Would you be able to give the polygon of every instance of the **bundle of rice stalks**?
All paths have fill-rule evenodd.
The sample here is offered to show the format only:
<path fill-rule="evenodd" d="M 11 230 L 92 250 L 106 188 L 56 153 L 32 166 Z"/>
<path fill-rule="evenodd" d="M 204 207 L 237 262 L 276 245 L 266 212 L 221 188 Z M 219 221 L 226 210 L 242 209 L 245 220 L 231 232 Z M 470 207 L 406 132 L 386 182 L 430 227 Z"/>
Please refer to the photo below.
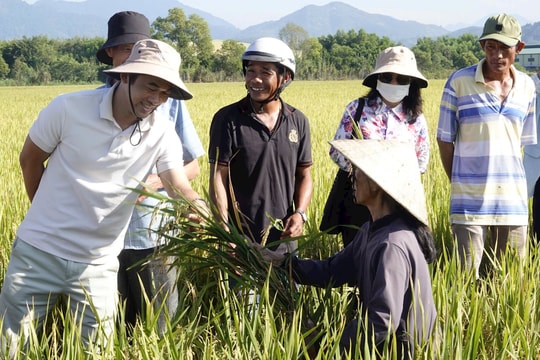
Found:
<path fill-rule="evenodd" d="M 227 287 L 234 283 L 233 290 L 238 293 L 251 290 L 261 294 L 261 289 L 266 288 L 273 306 L 273 310 L 284 314 L 293 312 L 297 308 L 299 295 L 296 284 L 292 280 L 291 268 L 286 266 L 275 266 L 264 260 L 261 254 L 243 232 L 232 223 L 224 225 L 218 220 L 199 202 L 191 202 L 185 199 L 172 199 L 157 193 L 138 191 L 142 194 L 160 199 L 163 205 L 151 209 L 160 220 L 158 235 L 165 241 L 156 257 L 173 257 L 172 266 L 185 269 L 187 263 L 190 271 L 205 274 L 212 272 L 216 274 L 215 279 L 219 281 L 228 281 Z M 300 237 L 292 239 L 285 239 L 263 245 L 265 249 L 273 248 L 282 243 L 300 240 L 304 244 L 313 240 L 305 237 Z M 187 218 L 187 213 L 196 214 L 201 220 L 200 224 Z M 271 226 L 280 227 L 280 222 L 272 219 Z"/>

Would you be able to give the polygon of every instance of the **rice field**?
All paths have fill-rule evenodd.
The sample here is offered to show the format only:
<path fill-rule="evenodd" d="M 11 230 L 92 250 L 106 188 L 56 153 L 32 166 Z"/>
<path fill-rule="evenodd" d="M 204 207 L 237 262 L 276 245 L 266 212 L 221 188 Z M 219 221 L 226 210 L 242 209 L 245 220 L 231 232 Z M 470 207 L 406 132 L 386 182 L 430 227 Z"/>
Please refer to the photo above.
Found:
<path fill-rule="evenodd" d="M 430 222 L 440 252 L 438 261 L 432 266 L 434 294 L 439 315 L 440 336 L 438 344 L 417 357 L 424 359 L 540 359 L 540 311 L 538 249 L 532 246 L 525 261 L 520 262 L 509 252 L 488 278 L 478 282 L 458 269 L 452 247 L 448 219 L 449 184 L 441 165 L 435 137 L 439 102 L 444 81 L 435 79 L 423 93 L 425 114 L 430 126 L 431 157 L 428 169 L 422 178 L 426 192 Z M 306 334 L 302 329 L 303 308 L 294 309 L 292 317 L 287 318 L 286 325 L 262 310 L 249 314 L 234 300 L 225 296 L 219 286 L 209 289 L 202 282 L 209 274 L 189 275 L 189 281 L 182 282 L 180 315 L 167 334 L 158 337 L 155 330 L 154 314 L 149 314 L 149 320 L 136 329 L 131 343 L 124 332 L 119 331 L 109 348 L 83 350 L 76 329 L 69 317 L 58 320 L 60 328 L 53 326 L 50 332 L 31 341 L 29 358 L 69 359 L 78 358 L 145 359 L 277 359 L 308 358 Z M 0 284 L 3 278 L 15 232 L 29 205 L 25 192 L 18 163 L 18 155 L 28 130 L 38 113 L 52 98 L 61 93 L 89 88 L 93 86 L 56 86 L 52 87 L 0 87 L 0 134 L 4 134 L 0 146 Z M 360 81 L 340 81 L 308 82 L 296 81 L 283 92 L 284 100 L 301 110 L 310 118 L 312 137 L 314 195 L 308 214 L 307 235 L 316 234 L 324 203 L 337 168 L 328 156 L 328 141 L 332 139 L 345 105 L 351 100 L 365 93 Z M 300 291 L 302 301 L 314 311 L 318 310 L 318 317 L 326 330 L 321 339 L 321 351 L 313 356 L 318 359 L 340 358 L 337 351 L 340 331 L 344 328 L 348 297 L 345 291 L 339 289 L 331 291 L 305 288 Z M 245 94 L 243 83 L 217 83 L 213 84 L 187 84 L 196 97 L 187 104 L 204 147 L 208 145 L 208 131 L 213 114 L 221 107 L 239 99 Z M 339 239 L 328 235 L 309 245 L 303 255 L 307 257 L 328 256 L 340 248 Z M 208 181 L 207 157 L 200 158 L 201 174 L 193 183 L 196 190 L 205 194 Z M 210 297 L 224 302 L 219 311 L 207 305 Z M 271 309 L 272 305 L 263 291 L 261 301 Z"/>

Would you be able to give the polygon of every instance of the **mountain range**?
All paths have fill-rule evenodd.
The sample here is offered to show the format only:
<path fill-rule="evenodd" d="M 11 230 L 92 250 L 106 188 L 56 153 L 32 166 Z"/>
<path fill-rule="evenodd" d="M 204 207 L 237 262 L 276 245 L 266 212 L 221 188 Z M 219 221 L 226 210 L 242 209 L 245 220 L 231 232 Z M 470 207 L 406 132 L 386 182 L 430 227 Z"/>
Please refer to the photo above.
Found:
<path fill-rule="evenodd" d="M 339 29 L 344 31 L 362 29 L 368 33 L 374 33 L 380 36 L 386 36 L 392 40 L 408 46 L 414 45 L 419 37 L 458 36 L 467 32 L 477 35 L 481 33 L 481 26 L 473 26 L 452 31 L 437 25 L 395 19 L 389 16 L 368 13 L 341 2 L 332 2 L 322 6 L 310 5 L 274 21 L 270 21 L 241 29 L 222 19 L 209 13 L 187 6 L 176 0 L 129 0 L 129 6 L 124 1 L 104 0 L 89 0 L 78 2 L 59 0 L 40 0 L 32 4 L 19 0 L 1 0 L 0 5 L 0 40 L 9 40 L 44 35 L 50 38 L 96 37 L 106 37 L 106 24 L 110 16 L 116 12 L 124 10 L 133 10 L 145 14 L 152 22 L 158 17 L 166 17 L 170 8 L 181 8 L 187 16 L 195 14 L 201 17 L 208 23 L 212 38 L 216 40 L 232 39 L 243 42 L 250 42 L 261 36 L 278 36 L 280 29 L 288 23 L 293 23 L 305 29 L 311 37 L 334 35 Z M 540 22 L 523 26 L 523 40 L 528 44 L 540 44 Z"/>

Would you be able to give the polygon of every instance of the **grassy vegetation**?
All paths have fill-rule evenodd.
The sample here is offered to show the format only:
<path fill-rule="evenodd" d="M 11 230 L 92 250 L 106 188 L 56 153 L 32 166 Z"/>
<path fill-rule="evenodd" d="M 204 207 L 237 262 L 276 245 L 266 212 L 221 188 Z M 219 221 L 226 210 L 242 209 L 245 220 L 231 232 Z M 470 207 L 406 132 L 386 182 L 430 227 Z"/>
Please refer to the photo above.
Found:
<path fill-rule="evenodd" d="M 206 244 L 191 239 L 191 247 L 180 246 L 175 249 L 182 276 L 179 281 L 181 297 L 179 313 L 165 334 L 156 334 L 157 316 L 150 308 L 147 321 L 136 328 L 131 341 L 121 329 L 107 348 L 82 349 L 75 320 L 57 311 L 47 333 L 30 338 L 29 358 L 71 359 L 79 358 L 144 359 L 277 359 L 308 358 L 308 349 L 313 337 L 319 336 L 320 350 L 316 355 L 318 359 L 339 358 L 338 341 L 348 317 L 348 289 L 316 289 L 303 287 L 297 292 L 281 286 L 287 281 L 278 275 L 269 281 L 259 278 L 261 303 L 257 309 L 250 308 L 244 299 L 233 296 L 214 267 L 182 252 L 191 251 L 202 256 L 211 254 L 217 265 L 220 253 L 212 251 L 211 241 Z M 425 187 L 431 226 L 440 252 L 438 260 L 432 267 L 433 289 L 439 315 L 440 334 L 438 347 L 431 346 L 418 358 L 463 359 L 540 359 L 540 307 L 538 250 L 533 246 L 524 262 L 518 262 L 513 253 L 508 254 L 483 281 L 477 282 L 470 275 L 459 270 L 452 252 L 448 219 L 449 185 L 441 165 L 435 138 L 438 109 L 443 81 L 432 81 L 424 93 L 424 110 L 430 126 L 432 148 L 430 164 L 422 179 Z M 360 81 L 306 82 L 296 81 L 284 93 L 285 100 L 303 111 L 310 118 L 312 132 L 314 192 L 306 232 L 306 240 L 301 240 L 301 255 L 308 257 L 328 256 L 340 248 L 339 240 L 333 236 L 316 237 L 323 206 L 336 170 L 328 155 L 328 142 L 333 136 L 345 105 L 351 100 L 365 92 Z M 0 134 L 4 134 L 0 146 L 0 265 L 0 283 L 5 271 L 14 234 L 29 205 L 18 165 L 18 155 L 28 129 L 40 110 L 57 94 L 85 87 L 0 87 Z M 187 103 L 204 146 L 208 145 L 208 129 L 214 112 L 245 95 L 243 83 L 218 83 L 214 84 L 188 84 L 195 97 Z M 201 174 L 194 182 L 194 188 L 206 194 L 208 179 L 207 157 L 200 158 Z M 206 234 L 210 240 L 225 236 L 215 228 L 209 228 Z M 309 318 L 318 326 L 308 331 Z M 276 288 L 288 293 L 276 298 Z"/>

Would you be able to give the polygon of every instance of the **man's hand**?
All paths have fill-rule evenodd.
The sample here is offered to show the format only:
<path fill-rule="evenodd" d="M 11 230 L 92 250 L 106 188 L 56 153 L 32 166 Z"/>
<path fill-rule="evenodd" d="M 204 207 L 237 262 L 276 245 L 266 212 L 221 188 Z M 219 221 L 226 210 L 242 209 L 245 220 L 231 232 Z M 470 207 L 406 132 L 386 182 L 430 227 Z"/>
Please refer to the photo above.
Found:
<path fill-rule="evenodd" d="M 147 192 L 156 191 L 163 188 L 163 186 L 162 182 L 160 178 L 157 174 L 149 174 L 144 183 L 144 187 L 143 190 Z M 139 203 L 143 201 L 147 196 L 143 194 L 140 194 L 137 199 L 137 203 Z"/>
<path fill-rule="evenodd" d="M 280 238 L 282 239 L 295 237 L 303 235 L 303 230 L 304 222 L 302 216 L 298 213 L 294 213 L 285 221 L 284 228 Z"/>
<path fill-rule="evenodd" d="M 185 216 L 189 221 L 199 224 L 204 224 L 205 221 L 211 214 L 207 201 L 202 198 L 197 198 L 191 201 L 191 205 L 188 212 Z"/>

